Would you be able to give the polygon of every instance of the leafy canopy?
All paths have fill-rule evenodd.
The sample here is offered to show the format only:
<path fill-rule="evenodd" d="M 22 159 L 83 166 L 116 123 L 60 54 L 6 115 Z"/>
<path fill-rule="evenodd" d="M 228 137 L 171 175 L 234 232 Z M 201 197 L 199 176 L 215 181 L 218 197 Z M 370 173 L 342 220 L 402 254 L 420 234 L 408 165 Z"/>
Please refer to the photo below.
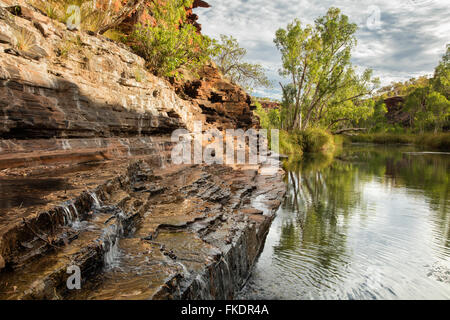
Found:
<path fill-rule="evenodd" d="M 240 85 L 246 89 L 250 90 L 256 87 L 270 87 L 271 83 L 265 75 L 263 67 L 259 64 L 252 64 L 244 61 L 244 58 L 247 53 L 245 49 L 240 47 L 238 41 L 231 36 L 221 35 L 220 38 L 220 42 L 216 45 L 217 53 L 213 59 L 217 66 L 224 76 L 231 80 L 231 81 Z"/>
<path fill-rule="evenodd" d="M 284 100 L 291 102 L 282 104 L 285 110 L 281 113 L 285 116 L 283 127 L 289 130 L 294 129 L 306 129 L 313 126 L 334 127 L 342 122 L 358 119 L 367 115 L 370 111 L 369 105 L 361 98 L 371 93 L 378 83 L 377 79 L 373 80 L 371 70 L 366 70 L 362 75 L 358 75 L 350 61 L 351 51 L 356 44 L 355 32 L 358 26 L 349 22 L 348 17 L 340 13 L 338 8 L 330 8 L 325 16 L 318 18 L 313 26 L 309 25 L 303 27 L 299 20 L 295 20 L 284 29 L 282 28 L 277 31 L 274 41 L 282 56 L 282 67 L 279 74 L 290 81 L 289 87 L 281 85 L 283 90 Z"/>

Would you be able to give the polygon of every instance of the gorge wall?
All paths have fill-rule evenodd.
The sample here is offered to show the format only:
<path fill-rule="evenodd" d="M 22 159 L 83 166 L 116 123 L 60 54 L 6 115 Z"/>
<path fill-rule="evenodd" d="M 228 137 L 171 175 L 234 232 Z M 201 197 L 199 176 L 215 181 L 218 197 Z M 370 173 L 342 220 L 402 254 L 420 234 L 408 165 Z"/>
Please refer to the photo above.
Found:
<path fill-rule="evenodd" d="M 161 298 L 232 298 L 247 277 L 263 243 L 275 211 L 284 193 L 281 169 L 270 176 L 260 176 L 261 165 L 232 167 L 195 165 L 175 166 L 170 163 L 171 132 L 179 128 L 193 129 L 194 121 L 202 121 L 204 128 L 247 128 L 259 126 L 252 114 L 250 97 L 239 87 L 222 78 L 214 65 L 205 66 L 198 79 L 186 79 L 182 82 L 165 80 L 154 76 L 146 71 L 143 60 L 127 48 L 104 37 L 67 29 L 65 25 L 50 19 L 22 1 L 0 0 L 0 190 L 0 299 L 54 299 L 115 298 L 120 299 Z M 83 275 L 83 290 L 75 293 L 66 289 L 67 266 L 79 265 Z M 93 296 L 93 287 L 100 288 L 114 294 Z M 120 263 L 124 273 L 110 277 L 116 263 Z M 130 276 L 138 268 L 145 274 L 138 278 Z M 21 11 L 7 10 L 11 5 L 21 5 Z M 109 286 L 119 282 L 124 284 L 112 290 Z"/>
<path fill-rule="evenodd" d="M 13 162 L 12 153 L 22 150 L 26 153 L 33 151 L 52 152 L 59 151 L 73 154 L 74 150 L 80 147 L 77 140 L 72 143 L 63 139 L 83 139 L 85 145 L 84 149 L 99 149 L 107 157 L 121 154 L 121 149 L 129 149 L 122 145 L 126 138 L 168 134 L 177 128 L 191 129 L 195 120 L 206 122 L 214 126 L 216 121 L 222 126 L 233 127 L 237 124 L 244 128 L 251 126 L 250 98 L 243 90 L 221 78 L 214 67 L 207 67 L 204 78 L 182 89 L 188 91 L 187 96 L 178 90 L 178 96 L 169 82 L 154 76 L 145 70 L 143 59 L 130 52 L 128 48 L 100 36 L 91 36 L 86 33 L 68 31 L 65 25 L 51 20 L 35 11 L 24 9 L 21 17 L 13 16 L 3 9 L 0 14 L 0 96 L 1 100 L 0 135 L 2 142 L 0 146 L 0 168 L 10 167 Z M 200 100 L 196 98 L 193 87 L 201 88 Z M 29 150 L 29 143 L 20 140 L 38 139 Z M 17 49 L 19 42 L 26 42 L 26 50 Z M 50 146 L 46 143 L 47 139 L 57 139 Z M 36 156 L 32 161 L 41 161 Z"/>

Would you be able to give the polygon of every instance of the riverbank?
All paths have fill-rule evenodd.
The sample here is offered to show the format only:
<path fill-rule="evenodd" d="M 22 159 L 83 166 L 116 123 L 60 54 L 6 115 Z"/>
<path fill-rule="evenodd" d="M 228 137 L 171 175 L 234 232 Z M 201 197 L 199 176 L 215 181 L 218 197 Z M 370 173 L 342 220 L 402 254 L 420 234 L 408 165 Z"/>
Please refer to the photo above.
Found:
<path fill-rule="evenodd" d="M 366 134 L 362 134 L 351 136 L 345 136 L 344 141 L 348 143 L 361 142 L 366 143 L 389 144 L 413 144 L 420 147 L 427 147 L 439 150 L 450 150 L 450 132 L 444 132 L 446 133 L 441 133 L 433 134 L 435 133 L 415 134 L 398 134 L 384 133 Z"/>

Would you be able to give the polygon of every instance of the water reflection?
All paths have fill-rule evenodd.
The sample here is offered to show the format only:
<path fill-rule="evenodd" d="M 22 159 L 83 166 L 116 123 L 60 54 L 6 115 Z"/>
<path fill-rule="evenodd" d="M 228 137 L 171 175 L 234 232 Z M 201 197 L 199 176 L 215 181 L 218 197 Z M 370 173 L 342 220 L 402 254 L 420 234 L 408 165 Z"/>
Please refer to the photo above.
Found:
<path fill-rule="evenodd" d="M 421 153 L 411 147 L 397 147 L 356 145 L 342 151 L 334 157 L 323 155 L 301 160 L 291 159 L 285 163 L 288 191 L 287 196 L 269 233 L 266 245 L 248 285 L 244 288 L 241 298 L 284 299 L 389 299 L 450 298 L 450 229 L 448 177 L 450 155 Z"/>

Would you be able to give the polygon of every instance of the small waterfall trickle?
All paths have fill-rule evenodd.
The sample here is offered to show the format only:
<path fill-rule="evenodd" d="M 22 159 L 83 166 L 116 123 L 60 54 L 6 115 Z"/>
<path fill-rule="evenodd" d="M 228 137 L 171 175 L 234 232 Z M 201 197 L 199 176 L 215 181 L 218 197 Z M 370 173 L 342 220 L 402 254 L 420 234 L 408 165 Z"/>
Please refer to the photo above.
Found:
<path fill-rule="evenodd" d="M 64 225 L 68 226 L 72 226 L 77 223 L 79 223 L 79 215 L 75 205 L 73 202 L 62 204 L 61 207 L 63 211 Z"/>
<path fill-rule="evenodd" d="M 183 274 L 184 278 L 186 278 L 190 276 L 191 274 L 187 268 L 184 264 L 180 262 L 176 262 L 176 264 L 180 266 L 182 269 L 183 270 Z"/>
<path fill-rule="evenodd" d="M 120 238 L 123 234 L 123 229 L 121 224 L 114 224 L 104 229 L 102 237 L 103 243 L 102 245 L 105 252 L 104 257 L 104 263 L 106 268 L 108 269 L 116 267 L 119 265 L 119 259 L 120 255 L 119 242 Z"/>
<path fill-rule="evenodd" d="M 167 159 L 166 154 L 166 148 L 164 143 L 160 142 L 156 142 L 154 145 L 154 147 L 157 152 L 159 156 L 159 164 L 160 168 L 165 169 L 166 167 L 166 163 L 169 163 L 170 159 Z"/>
<path fill-rule="evenodd" d="M 101 207 L 100 201 L 99 200 L 95 192 L 89 192 L 90 195 L 93 200 L 93 204 L 95 208 L 96 209 L 100 209 Z"/>
<path fill-rule="evenodd" d="M 114 205 L 107 205 L 102 203 L 95 192 L 89 192 L 90 195 L 93 201 L 92 205 L 95 211 L 99 214 L 106 214 L 112 216 L 104 223 L 108 225 L 103 229 L 101 238 L 102 240 L 102 247 L 104 251 L 104 265 L 106 269 L 111 269 L 119 266 L 120 258 L 119 240 L 124 236 L 124 227 L 123 222 L 126 220 L 127 216 L 122 209 Z M 110 224 L 109 221 L 113 221 L 112 217 L 115 218 L 115 222 Z"/>
<path fill-rule="evenodd" d="M 74 214 L 75 212 L 76 217 L 79 217 L 78 211 L 74 203 L 73 202 L 69 205 L 73 208 Z"/>
<path fill-rule="evenodd" d="M 207 300 L 212 299 L 211 294 L 209 290 L 209 287 L 206 282 L 203 276 L 199 274 L 195 279 L 196 283 L 197 282 L 199 289 L 198 291 L 199 297 L 202 300 Z"/>
<path fill-rule="evenodd" d="M 232 277 L 228 263 L 225 258 L 222 257 L 222 261 L 224 266 L 226 270 L 226 275 L 224 275 L 224 268 L 220 268 L 221 270 L 223 280 L 222 278 L 222 280 L 224 291 L 228 291 L 229 290 L 233 291 L 232 284 L 233 284 Z"/>

